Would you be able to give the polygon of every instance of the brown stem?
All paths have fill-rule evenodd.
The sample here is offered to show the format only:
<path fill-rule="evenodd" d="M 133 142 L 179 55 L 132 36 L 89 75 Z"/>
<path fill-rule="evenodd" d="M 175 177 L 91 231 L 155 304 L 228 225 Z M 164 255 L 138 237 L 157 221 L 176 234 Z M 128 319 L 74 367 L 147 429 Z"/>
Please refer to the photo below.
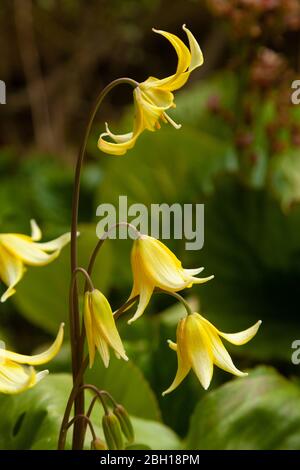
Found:
<path fill-rule="evenodd" d="M 93 440 L 96 440 L 97 438 L 96 434 L 93 427 L 92 423 L 88 416 L 84 415 L 77 415 L 71 419 L 68 423 L 66 427 L 66 431 L 74 424 L 79 420 L 81 420 L 85 423 L 85 429 L 87 425 L 89 426 L 92 434 Z"/>
<path fill-rule="evenodd" d="M 98 96 L 90 114 L 88 122 L 78 156 L 76 165 L 72 203 L 71 243 L 71 274 L 77 269 L 77 236 L 78 218 L 81 172 L 89 135 L 91 130 L 94 119 L 99 108 L 105 96 L 115 87 L 120 84 L 129 84 L 134 87 L 138 85 L 135 81 L 128 78 L 122 78 L 113 81 L 104 88 Z M 82 360 L 83 352 L 81 345 L 80 322 L 79 313 L 77 283 L 75 278 L 73 289 L 72 299 L 70 295 L 70 333 L 72 353 L 73 373 L 73 383 L 75 383 Z M 82 449 L 83 445 L 83 426 L 80 420 L 74 423 L 73 442 L 73 449 Z M 84 414 L 84 390 L 76 398 L 74 403 L 75 415 L 80 414 Z"/>
<path fill-rule="evenodd" d="M 65 446 L 66 439 L 67 433 L 66 427 L 68 423 L 74 401 L 76 397 L 79 388 L 81 384 L 83 375 L 88 365 L 89 357 L 88 359 L 88 355 L 82 363 L 78 374 L 70 394 L 68 400 L 65 410 L 61 426 L 60 431 L 58 443 L 58 450 L 64 450 Z"/>

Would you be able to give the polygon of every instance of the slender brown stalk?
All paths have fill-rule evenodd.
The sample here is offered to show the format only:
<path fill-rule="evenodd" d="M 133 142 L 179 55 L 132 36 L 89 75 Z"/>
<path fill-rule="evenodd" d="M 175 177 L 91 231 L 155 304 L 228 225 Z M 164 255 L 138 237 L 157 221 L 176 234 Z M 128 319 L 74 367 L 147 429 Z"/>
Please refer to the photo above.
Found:
<path fill-rule="evenodd" d="M 67 430 L 79 420 L 83 421 L 84 425 L 85 423 L 85 427 L 88 425 L 91 431 L 91 432 L 93 439 L 94 440 L 98 439 L 94 430 L 93 425 L 91 421 L 88 416 L 84 415 L 76 415 L 75 417 L 71 419 L 69 423 L 67 425 L 66 430 Z"/>
<path fill-rule="evenodd" d="M 58 450 L 64 450 L 66 441 L 67 431 L 67 427 L 72 409 L 74 401 L 76 397 L 78 390 L 81 385 L 83 375 L 88 365 L 89 359 L 87 355 L 82 363 L 75 382 L 73 385 L 70 395 L 68 399 L 63 418 L 60 430 L 59 438 L 58 443 Z"/>
<path fill-rule="evenodd" d="M 78 268 L 77 253 L 77 239 L 78 217 L 80 189 L 81 172 L 87 144 L 92 125 L 97 112 L 105 96 L 115 87 L 121 84 L 129 84 L 135 88 L 138 84 L 134 80 L 127 78 L 122 78 L 113 81 L 103 89 L 97 98 L 94 106 L 91 111 L 78 156 L 76 165 L 72 203 L 71 243 L 71 274 Z M 80 346 L 81 335 L 80 330 L 80 324 L 77 283 L 75 279 L 72 291 L 72 299 L 70 295 L 70 333 L 72 353 L 72 361 L 73 383 L 75 383 L 82 362 L 83 350 Z M 82 420 L 74 421 L 73 444 L 73 449 L 82 449 L 83 445 L 83 427 Z M 74 407 L 76 417 L 77 414 L 84 415 L 84 391 L 76 396 Z"/>

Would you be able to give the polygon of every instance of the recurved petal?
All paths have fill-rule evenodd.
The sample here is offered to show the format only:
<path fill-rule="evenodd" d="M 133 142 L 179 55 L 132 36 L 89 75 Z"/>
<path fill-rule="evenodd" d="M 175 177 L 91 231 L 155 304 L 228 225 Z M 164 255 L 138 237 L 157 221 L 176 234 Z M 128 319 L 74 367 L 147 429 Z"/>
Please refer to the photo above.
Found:
<path fill-rule="evenodd" d="M 11 253 L 0 243 L 0 279 L 9 287 L 3 294 L 1 298 L 1 302 L 4 302 L 11 296 L 15 293 L 15 287 L 21 279 L 24 273 L 24 267 L 22 261 Z"/>
<path fill-rule="evenodd" d="M 135 145 L 137 139 L 141 133 L 144 129 L 143 118 L 143 111 L 141 106 L 139 102 L 140 98 L 140 92 L 139 87 L 135 87 L 133 94 L 134 98 L 135 114 L 133 127 L 133 131 L 129 133 L 120 135 L 112 134 L 107 127 L 107 132 L 101 134 L 98 141 L 98 148 L 105 153 L 116 156 L 120 156 L 124 154 Z M 114 142 L 110 142 L 105 139 L 106 136 L 114 140 Z"/>
<path fill-rule="evenodd" d="M 35 383 L 38 383 L 39 382 L 49 374 L 49 370 L 42 370 L 44 371 L 37 372 L 35 378 Z"/>
<path fill-rule="evenodd" d="M 39 243 L 35 243 L 36 247 L 41 249 L 46 252 L 50 251 L 59 251 L 70 242 L 71 237 L 71 233 L 66 233 L 51 241 L 47 242 Z"/>
<path fill-rule="evenodd" d="M 105 133 L 100 134 L 100 136 L 98 142 L 98 148 L 105 153 L 110 155 L 119 156 L 123 155 L 130 149 L 135 145 L 138 136 L 134 136 L 131 132 L 132 137 L 125 141 L 119 143 L 111 142 L 107 141 L 104 137 L 109 137 L 109 134 L 105 132 Z"/>
<path fill-rule="evenodd" d="M 187 283 L 189 284 L 188 287 L 192 286 L 194 284 L 202 284 L 207 282 L 213 279 L 214 277 L 214 275 L 211 275 L 203 278 L 199 278 L 192 276 L 187 276 L 186 275 L 185 280 L 190 282 Z"/>
<path fill-rule="evenodd" d="M 206 390 L 209 386 L 213 375 L 213 355 L 210 340 L 198 317 L 199 317 L 198 313 L 187 316 L 186 325 L 186 342 L 188 354 L 192 365 L 192 367 L 204 389 Z"/>
<path fill-rule="evenodd" d="M 40 266 L 48 264 L 59 256 L 60 250 L 56 251 L 50 255 L 44 252 L 40 246 L 38 246 L 43 244 L 33 242 L 30 238 L 28 240 L 21 235 L 11 234 L 0 235 L 0 242 L 10 253 L 16 257 L 20 258 L 23 262 L 29 265 Z"/>
<path fill-rule="evenodd" d="M 180 38 L 175 35 L 165 31 L 161 30 L 157 30 L 153 28 L 154 32 L 163 36 L 171 43 L 175 50 L 178 58 L 178 62 L 177 66 L 176 75 L 183 73 L 190 66 L 191 62 L 191 55 L 189 50 Z"/>
<path fill-rule="evenodd" d="M 15 363 L 12 361 L 7 360 L 0 364 L 0 393 L 11 394 L 17 394 L 22 392 L 32 387 L 36 382 L 36 375 L 35 370 L 31 367 L 25 367 Z"/>
<path fill-rule="evenodd" d="M 133 317 L 129 320 L 128 319 L 128 324 L 130 324 L 139 318 L 144 312 L 148 304 L 153 293 L 154 287 L 148 280 L 145 280 L 140 286 L 139 297 L 138 306 L 136 311 Z"/>
<path fill-rule="evenodd" d="M 42 233 L 39 227 L 34 219 L 32 219 L 30 220 L 31 228 L 31 237 L 32 241 L 39 241 L 42 237 Z"/>
<path fill-rule="evenodd" d="M 204 269 L 204 267 L 199 267 L 201 268 L 189 269 L 183 269 L 184 273 L 189 276 L 194 276 L 200 274 Z"/>
<path fill-rule="evenodd" d="M 228 372 L 237 376 L 244 376 L 249 375 L 237 369 L 235 365 L 234 365 L 230 356 L 219 337 L 214 328 L 211 327 L 208 322 L 203 323 L 204 328 L 210 340 L 214 363 L 219 367 L 224 370 Z"/>
<path fill-rule="evenodd" d="M 62 344 L 64 332 L 64 323 L 61 323 L 56 339 L 53 343 L 47 350 L 42 353 L 35 355 L 29 356 L 31 355 L 24 355 L 16 353 L 11 351 L 0 349 L 0 358 L 4 358 L 6 360 L 14 361 L 15 363 L 33 365 L 38 365 L 46 363 L 52 360 L 56 356 L 60 349 Z"/>
<path fill-rule="evenodd" d="M 176 375 L 172 383 L 168 389 L 163 392 L 163 396 L 171 392 L 179 386 L 181 382 L 182 382 L 189 372 L 191 368 L 191 362 L 190 362 L 185 349 L 186 348 L 185 339 L 185 325 L 186 319 L 184 319 L 179 322 L 177 329 L 177 345 L 169 341 L 169 345 L 171 349 L 176 350 L 177 354 L 178 367 Z"/>
<path fill-rule="evenodd" d="M 95 289 L 91 294 L 92 298 L 92 302 L 91 302 L 93 322 L 96 323 L 97 327 L 102 333 L 106 341 L 124 360 L 128 360 L 120 337 L 117 329 L 111 308 L 109 303 L 105 296 L 98 290 Z"/>
<path fill-rule="evenodd" d="M 189 41 L 189 46 L 191 55 L 191 59 L 189 67 L 189 72 L 193 71 L 196 68 L 202 65 L 204 61 L 203 55 L 200 46 L 191 32 L 186 26 L 187 25 L 183 25 L 183 29 L 186 33 Z"/>
<path fill-rule="evenodd" d="M 229 342 L 235 345 L 241 345 L 245 344 L 253 338 L 256 334 L 262 322 L 260 319 L 258 322 L 251 327 L 243 331 L 236 333 L 231 334 L 225 333 L 219 331 L 218 334 Z"/>

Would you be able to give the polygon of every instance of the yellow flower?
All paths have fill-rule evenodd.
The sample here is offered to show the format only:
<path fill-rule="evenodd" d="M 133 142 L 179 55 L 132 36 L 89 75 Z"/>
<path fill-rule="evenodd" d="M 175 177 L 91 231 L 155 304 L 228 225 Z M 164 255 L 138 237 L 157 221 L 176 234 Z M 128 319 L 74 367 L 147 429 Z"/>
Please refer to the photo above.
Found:
<path fill-rule="evenodd" d="M 99 149 L 108 154 L 115 155 L 122 155 L 134 146 L 137 139 L 142 132 L 146 129 L 153 131 L 160 128 L 159 119 L 166 123 L 169 122 L 178 130 L 181 126 L 175 123 L 166 112 L 169 109 L 175 107 L 174 96 L 172 92 L 182 87 L 188 79 L 191 72 L 196 68 L 203 64 L 203 55 L 199 45 L 191 32 L 183 24 L 183 29 L 187 35 L 189 43 L 189 48 L 176 36 L 167 32 L 153 29 L 153 31 L 165 37 L 171 43 L 175 50 L 178 58 L 177 70 L 174 74 L 163 79 L 158 79 L 154 77 L 150 77 L 145 81 L 136 86 L 133 93 L 134 97 L 135 117 L 134 122 L 133 131 L 129 133 L 121 135 L 116 135 L 111 132 L 106 123 L 106 132 L 101 134 L 98 143 Z M 113 142 L 106 141 L 105 137 L 109 137 Z"/>
<path fill-rule="evenodd" d="M 0 234 L 0 279 L 8 288 L 1 297 L 1 302 L 4 302 L 16 292 L 15 287 L 19 282 L 23 276 L 25 271 L 25 265 L 36 266 L 40 266 L 47 265 L 59 256 L 61 250 L 70 240 L 70 234 L 67 233 L 52 241 L 44 243 L 38 243 L 42 236 L 41 232 L 35 221 L 31 219 L 31 236 L 12 233 Z"/>
<path fill-rule="evenodd" d="M 192 367 L 204 389 L 209 387 L 212 377 L 214 364 L 220 368 L 228 372 L 237 376 L 244 376 L 248 374 L 240 371 L 235 367 L 229 354 L 221 341 L 220 336 L 235 345 L 243 345 L 252 339 L 256 334 L 261 323 L 261 320 L 248 329 L 241 332 L 231 334 L 223 333 L 218 330 L 207 320 L 197 313 L 193 313 L 180 321 L 177 328 L 177 344 L 169 341 L 170 348 L 177 352 L 178 368 L 174 381 L 171 385 L 162 395 L 169 393 L 179 386 Z"/>
<path fill-rule="evenodd" d="M 84 303 L 84 320 L 87 338 L 89 354 L 89 359 L 90 367 L 92 367 L 95 359 L 95 350 L 97 348 L 102 358 L 105 367 L 108 367 L 110 358 L 109 347 L 113 349 L 117 358 L 121 357 L 125 360 L 128 361 L 122 342 L 115 324 L 112 311 L 109 303 L 105 296 L 98 290 L 94 289 L 95 290 L 86 292 Z"/>
<path fill-rule="evenodd" d="M 137 310 L 134 316 L 127 323 L 131 323 L 142 315 L 150 300 L 152 294 L 155 288 L 159 288 L 171 292 L 176 292 L 196 284 L 202 284 L 212 279 L 214 275 L 204 278 L 198 278 L 194 276 L 198 274 L 205 268 L 191 269 L 184 269 L 178 258 L 160 241 L 150 236 L 142 235 L 134 241 L 131 256 L 131 262 L 134 280 L 133 287 L 129 300 L 138 295 L 139 297 L 139 302 Z"/>
<path fill-rule="evenodd" d="M 63 322 L 60 326 L 56 339 L 49 349 L 39 354 L 31 356 L 19 354 L 14 352 L 3 349 L 0 349 L 0 393 L 11 394 L 17 394 L 31 388 L 35 385 L 49 373 L 48 370 L 38 372 L 31 366 L 44 364 L 52 360 L 59 351 L 63 340 L 64 330 L 64 326 Z"/>

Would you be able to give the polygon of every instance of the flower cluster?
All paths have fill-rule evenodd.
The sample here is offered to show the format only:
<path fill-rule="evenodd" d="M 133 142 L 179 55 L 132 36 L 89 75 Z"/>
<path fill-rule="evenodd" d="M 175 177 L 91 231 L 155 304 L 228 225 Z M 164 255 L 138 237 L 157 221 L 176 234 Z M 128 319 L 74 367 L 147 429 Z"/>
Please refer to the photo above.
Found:
<path fill-rule="evenodd" d="M 214 364 L 228 372 L 240 376 L 246 375 L 235 367 L 220 338 L 239 346 L 249 341 L 256 334 L 261 322 L 242 332 L 231 334 L 221 332 L 198 313 L 192 312 L 188 304 L 177 292 L 210 281 L 215 276 L 196 277 L 203 271 L 203 267 L 190 269 L 184 268 L 181 262 L 164 244 L 152 237 L 139 233 L 133 244 L 131 256 L 131 264 L 133 276 L 133 287 L 127 302 L 114 314 L 106 297 L 94 287 L 88 273 L 83 268 L 77 267 L 72 272 L 72 282 L 79 271 L 86 275 L 88 281 L 84 296 L 83 317 L 88 349 L 90 368 L 94 363 L 96 351 L 98 351 L 105 366 L 109 366 L 111 349 L 117 358 L 128 359 L 116 325 L 117 314 L 124 313 L 137 302 L 136 312 L 127 323 L 131 324 L 143 315 L 152 296 L 157 291 L 173 295 L 185 305 L 187 312 L 186 316 L 180 320 L 177 329 L 177 343 L 169 341 L 169 347 L 177 353 L 178 369 L 174 381 L 164 394 L 171 392 L 179 385 L 192 368 L 203 387 L 207 390 L 212 378 Z M 111 155 L 122 155 L 135 145 L 137 139 L 145 129 L 152 131 L 160 128 L 160 121 L 171 123 L 176 128 L 180 128 L 166 112 L 175 106 L 173 92 L 183 86 L 187 81 L 191 72 L 204 63 L 200 47 L 192 33 L 184 25 L 183 29 L 187 35 L 189 48 L 176 36 L 165 31 L 153 30 L 168 40 L 174 48 L 178 57 L 176 73 L 163 79 L 152 77 L 135 86 L 134 93 L 135 118 L 132 132 L 124 135 L 114 135 L 107 126 L 106 132 L 101 134 L 98 143 L 100 150 Z M 13 295 L 25 271 L 25 266 L 43 266 L 55 260 L 62 249 L 70 240 L 70 234 L 67 233 L 56 239 L 45 243 L 40 242 L 41 232 L 35 221 L 31 221 L 32 232 L 30 236 L 12 233 L 0 235 L 0 279 L 7 287 L 1 298 L 2 303 Z M 26 356 L 2 349 L 0 353 L 0 393 L 18 393 L 32 387 L 47 374 L 47 371 L 35 372 L 33 366 L 43 364 L 51 360 L 59 351 L 63 338 L 63 323 L 53 344 L 46 352 L 32 356 Z M 129 442 L 132 438 L 131 426 L 125 410 L 118 405 L 113 412 L 108 411 L 106 406 L 103 421 L 103 428 L 107 444 L 110 449 L 122 448 L 122 432 Z M 102 443 L 95 435 L 92 444 L 93 448 L 104 448 Z M 85 418 L 87 423 L 91 424 L 88 416 L 79 414 L 76 418 Z M 72 241 L 76 240 L 76 232 L 72 227 Z M 90 389 L 96 391 L 94 386 L 82 385 Z M 79 339 L 86 337 L 83 333 Z M 100 397 L 101 392 L 96 390 Z"/>

